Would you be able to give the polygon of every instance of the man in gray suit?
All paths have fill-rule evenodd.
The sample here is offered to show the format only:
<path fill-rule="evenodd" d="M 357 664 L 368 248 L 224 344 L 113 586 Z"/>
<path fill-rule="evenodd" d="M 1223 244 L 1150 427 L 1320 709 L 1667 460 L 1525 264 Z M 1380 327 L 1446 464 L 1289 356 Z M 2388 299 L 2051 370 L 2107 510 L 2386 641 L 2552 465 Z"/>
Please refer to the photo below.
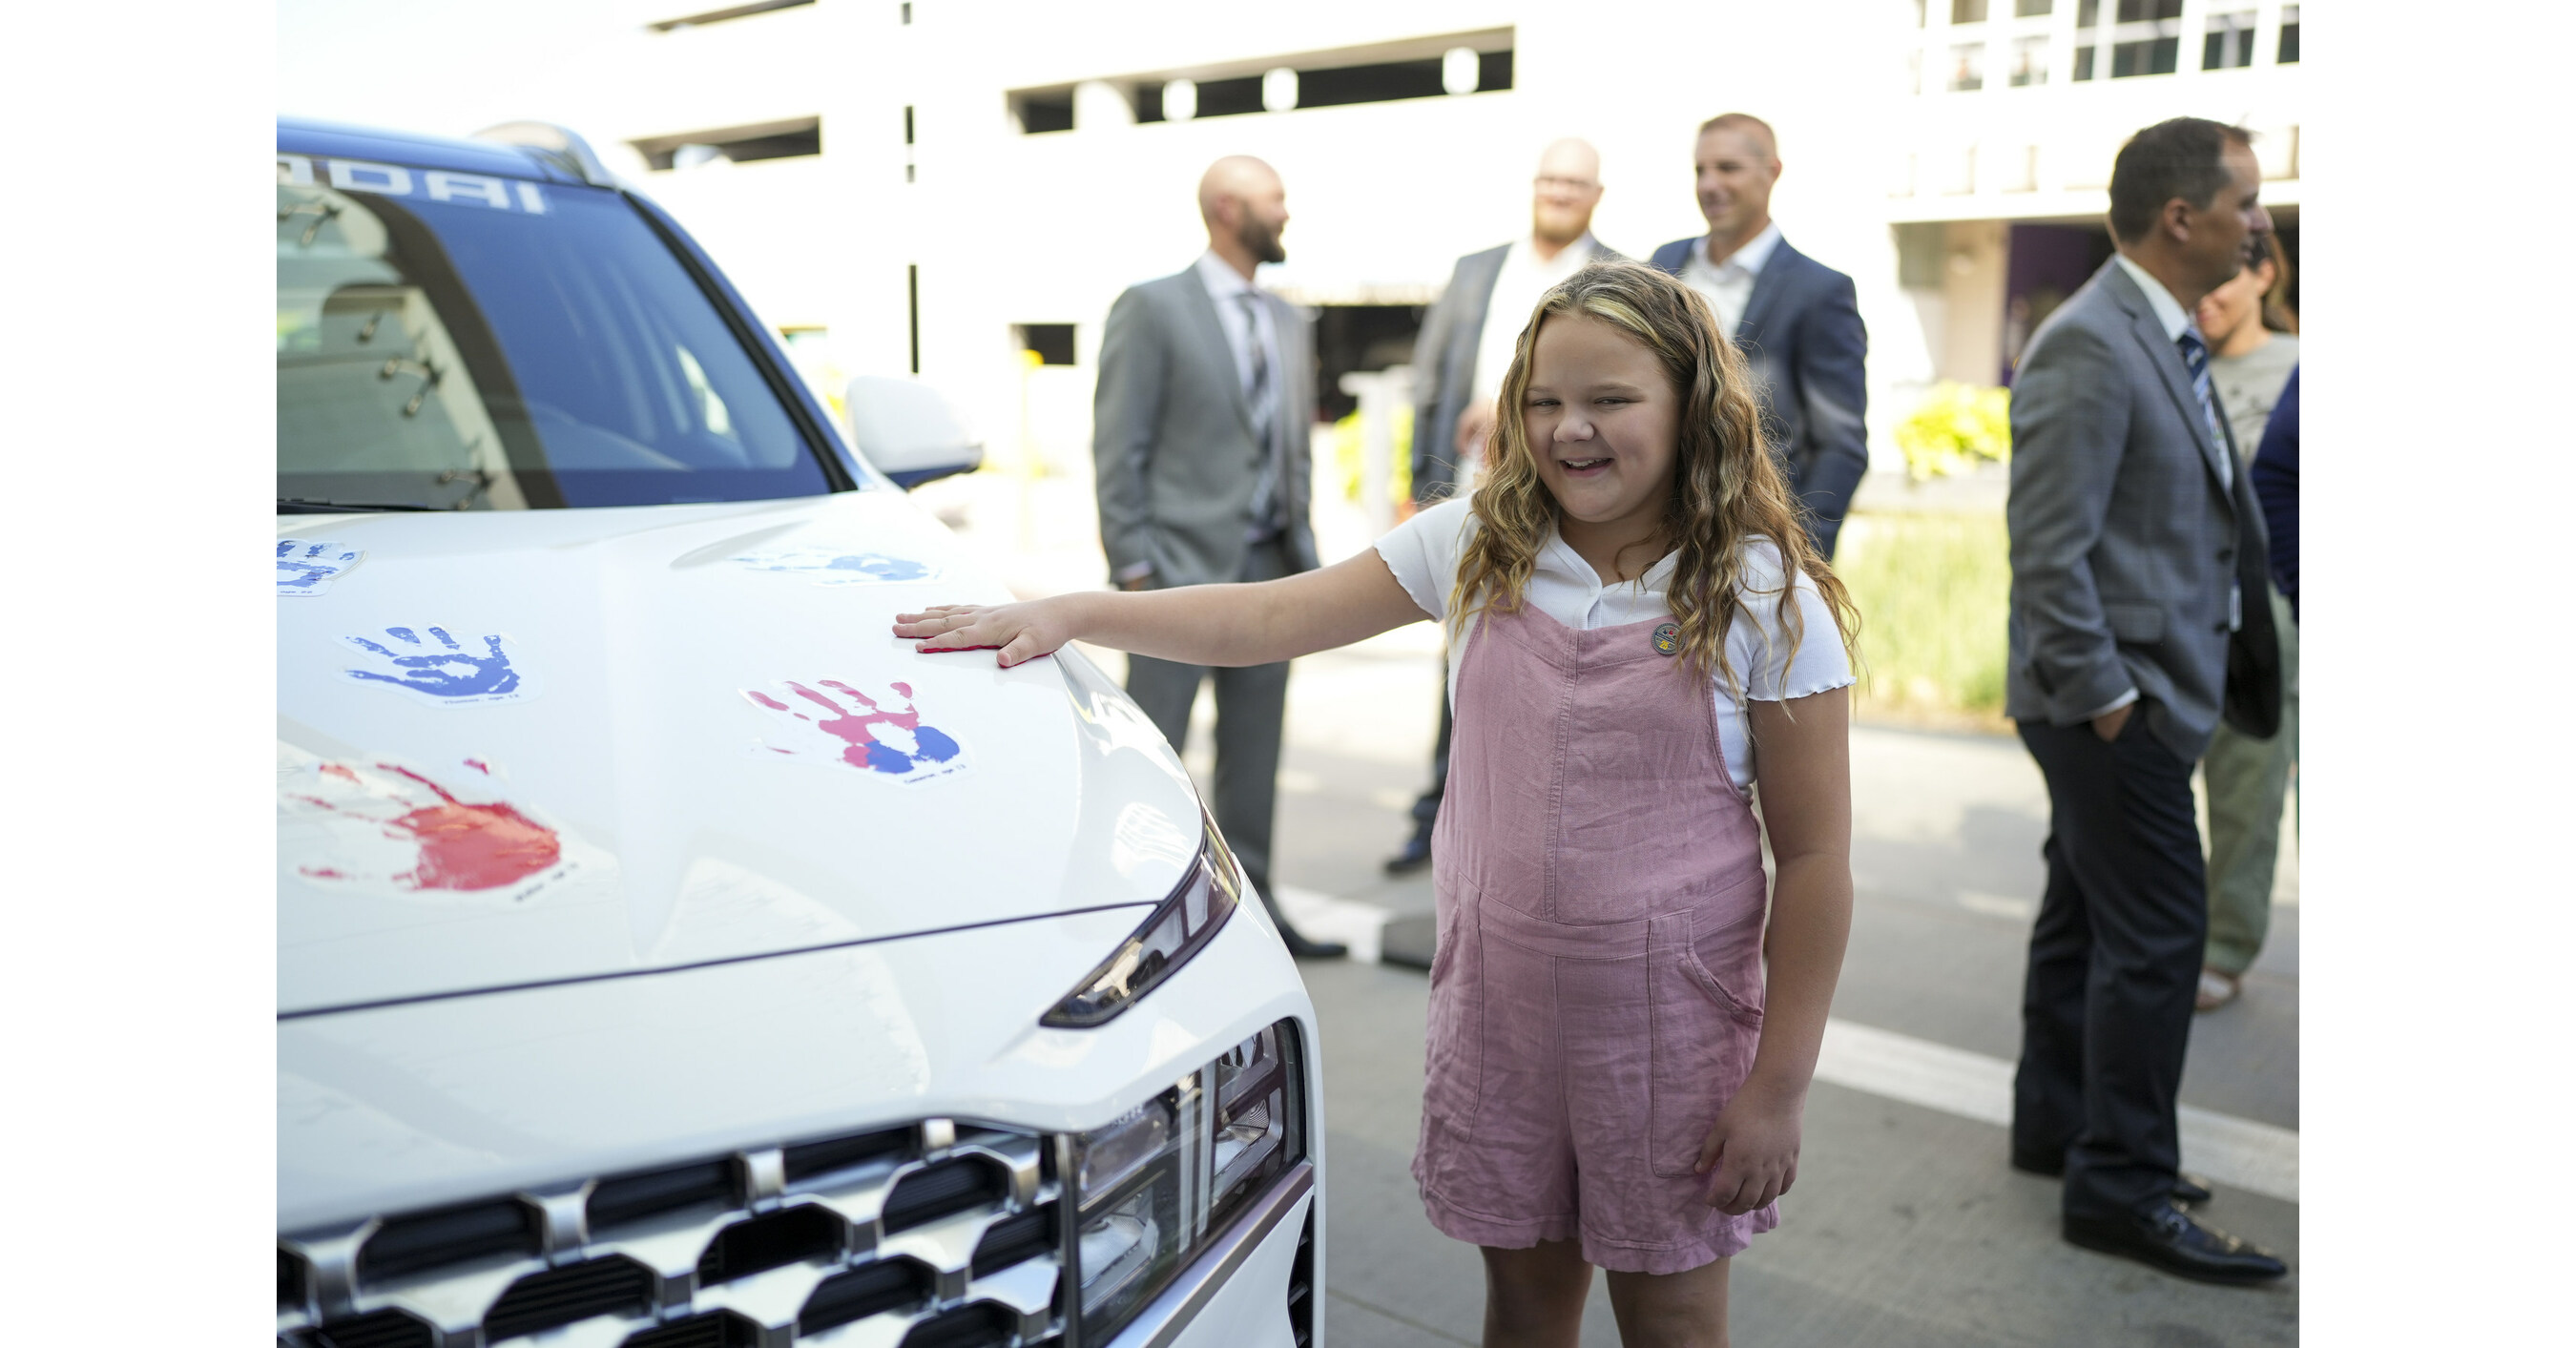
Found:
<path fill-rule="evenodd" d="M 1296 308 L 1253 284 L 1257 265 L 1286 259 L 1279 237 L 1288 219 L 1281 179 L 1259 159 L 1229 155 L 1207 169 L 1197 195 L 1210 246 L 1190 269 L 1125 290 L 1112 307 L 1105 327 L 1095 398 L 1096 489 L 1103 544 L 1114 581 L 1128 589 L 1274 579 L 1319 565 L 1309 521 L 1309 431 L 1315 404 L 1309 323 Z M 1308 941 L 1280 914 L 1271 892 L 1271 846 L 1288 664 L 1214 669 L 1217 716 L 1213 816 L 1295 954 L 1328 957 L 1346 953 L 1341 945 Z M 1208 668 L 1131 655 L 1126 689 L 1177 750 L 1185 741 L 1192 703 Z"/>
<path fill-rule="evenodd" d="M 2175 1109 L 2208 919 L 2191 775 L 2221 716 L 2258 737 L 2279 717 L 2277 652 L 2263 590 L 2265 534 L 2208 375 L 2207 348 L 2189 316 L 2202 296 L 2237 273 L 2271 223 L 2258 201 L 2261 173 L 2246 133 L 2208 120 L 2181 117 L 2137 132 L 2114 161 L 2109 224 L 2119 252 L 2032 337 L 2013 386 L 2009 527 L 2012 570 L 2006 708 L 2047 780 L 2052 810 L 2047 885 L 2031 937 L 2012 1133 L 2014 1166 L 2063 1177 L 2062 1230 L 2069 1241 L 2209 1282 L 2254 1283 L 2283 1275 L 2281 1260 L 2194 1221 L 2178 1203 L 2206 1200 L 2206 1187 L 2181 1173 Z"/>
<path fill-rule="evenodd" d="M 1535 178 L 1530 235 L 1459 259 L 1449 283 L 1426 317 L 1415 346 L 1412 497 L 1416 507 L 1428 506 L 1470 487 L 1482 447 L 1495 422 L 1495 398 L 1519 336 L 1540 296 L 1592 260 L 1621 257 L 1590 234 L 1590 221 L 1602 195 L 1599 153 L 1584 140 L 1569 138 L 1552 143 L 1542 154 Z M 1413 806 L 1414 831 L 1400 850 L 1384 864 L 1391 875 L 1412 872 L 1429 864 L 1431 836 L 1445 788 L 1451 722 L 1445 683 L 1430 786 Z"/>

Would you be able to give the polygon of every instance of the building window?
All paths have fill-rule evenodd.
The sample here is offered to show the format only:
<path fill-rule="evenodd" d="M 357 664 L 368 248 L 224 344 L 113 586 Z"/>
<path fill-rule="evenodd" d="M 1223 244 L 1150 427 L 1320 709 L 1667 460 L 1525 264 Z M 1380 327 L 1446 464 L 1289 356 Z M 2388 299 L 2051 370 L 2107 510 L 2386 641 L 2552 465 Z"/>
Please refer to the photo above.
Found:
<path fill-rule="evenodd" d="M 2256 12 L 2249 10 L 2235 13 L 2210 16 L 2207 21 L 2201 67 L 2205 70 L 2240 68 L 2252 65 L 2255 31 Z"/>
<path fill-rule="evenodd" d="M 2178 65 L 2182 0 L 2118 0 L 2116 24 L 2112 33 L 2111 79 L 2176 73 Z"/>
<path fill-rule="evenodd" d="M 1021 349 L 1038 357 L 1038 365 L 1071 366 L 1075 364 L 1075 324 L 1017 324 L 1013 326 Z"/>
<path fill-rule="evenodd" d="M 1139 125 L 1359 104 L 1450 97 L 1511 90 L 1514 86 L 1513 29 L 1499 28 L 1305 55 L 1286 65 L 1278 59 L 1248 59 L 1191 72 L 1138 73 L 1100 77 L 1128 98 Z M 1013 90 L 1007 96 L 1025 134 L 1073 129 L 1072 85 Z"/>
<path fill-rule="evenodd" d="M 819 155 L 822 151 L 819 116 L 785 121 L 715 129 L 640 139 L 630 142 L 652 170 L 663 171 L 689 168 L 720 158 L 739 163 L 761 160 Z"/>
<path fill-rule="evenodd" d="M 2015 0 L 2015 17 L 2047 16 L 2053 13 L 2053 0 Z"/>
<path fill-rule="evenodd" d="M 2097 29 L 2100 19 L 2100 0 L 2080 0 L 2077 11 L 2074 49 L 2069 79 L 2079 82 L 2093 80 L 2096 75 L 2096 53 Z"/>
<path fill-rule="evenodd" d="M 2009 78 L 2010 86 L 2017 87 L 2043 85 L 2047 82 L 2049 39 L 2046 35 L 2018 37 L 2013 44 L 2013 62 Z"/>
<path fill-rule="evenodd" d="M 1988 0 L 1951 0 L 1951 21 L 1953 25 L 1982 22 L 1988 18 Z"/>
<path fill-rule="evenodd" d="M 2276 60 L 2279 64 L 2294 64 L 2299 63 L 2300 5 L 2289 4 L 2282 7 L 2279 42 Z"/>
<path fill-rule="evenodd" d="M 1919 29 L 1928 26 L 1928 9 L 1927 0 L 1913 0 L 1916 20 L 1916 27 Z"/>
<path fill-rule="evenodd" d="M 1983 88 L 1983 64 L 1985 48 L 1983 44 L 1962 44 L 1950 48 L 1951 72 L 1947 87 L 1952 92 L 1976 91 Z"/>
<path fill-rule="evenodd" d="M 1425 59 L 1294 70 L 1297 109 L 1451 96 L 1452 91 L 1441 56 Z M 1195 100 L 1186 117 L 1166 96 L 1167 82 L 1148 78 L 1132 86 L 1139 124 L 1255 113 L 1267 110 L 1263 93 L 1263 74 L 1194 81 Z M 1475 81 L 1464 92 L 1479 93 L 1511 89 L 1513 78 L 1512 51 L 1475 51 Z"/>

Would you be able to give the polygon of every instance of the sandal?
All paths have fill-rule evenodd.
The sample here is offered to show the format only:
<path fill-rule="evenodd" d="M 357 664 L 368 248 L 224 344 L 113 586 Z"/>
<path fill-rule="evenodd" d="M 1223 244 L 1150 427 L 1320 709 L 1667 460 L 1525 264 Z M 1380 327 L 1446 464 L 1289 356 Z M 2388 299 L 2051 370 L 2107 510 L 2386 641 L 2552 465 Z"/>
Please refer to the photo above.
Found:
<path fill-rule="evenodd" d="M 2222 1007 L 2236 999 L 2241 991 L 2241 976 L 2205 967 L 2199 978 L 2195 999 L 2195 1011 L 2206 1012 Z"/>

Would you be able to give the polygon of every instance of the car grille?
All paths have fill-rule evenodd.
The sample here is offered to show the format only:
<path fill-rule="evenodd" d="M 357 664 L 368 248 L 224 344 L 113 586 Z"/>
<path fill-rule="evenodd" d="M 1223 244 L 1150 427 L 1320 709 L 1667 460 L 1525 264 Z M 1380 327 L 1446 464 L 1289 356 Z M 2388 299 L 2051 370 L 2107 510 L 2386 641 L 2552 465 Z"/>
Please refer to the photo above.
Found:
<path fill-rule="evenodd" d="M 278 1339 L 283 1348 L 481 1348 L 544 1333 L 547 1348 L 759 1348 L 790 1344 L 917 1348 L 1056 1348 L 1064 1239 L 1054 1137 L 929 1119 L 910 1126 L 753 1151 L 281 1236 L 278 1257 Z"/>

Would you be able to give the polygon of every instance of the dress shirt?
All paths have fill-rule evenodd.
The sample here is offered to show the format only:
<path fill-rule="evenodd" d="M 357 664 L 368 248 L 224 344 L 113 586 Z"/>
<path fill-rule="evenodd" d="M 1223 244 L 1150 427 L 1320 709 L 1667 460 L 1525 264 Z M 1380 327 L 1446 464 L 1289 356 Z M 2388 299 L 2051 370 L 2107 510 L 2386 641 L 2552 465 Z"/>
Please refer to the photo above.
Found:
<path fill-rule="evenodd" d="M 1267 302 L 1256 302 L 1248 308 L 1239 297 L 1250 293 L 1258 299 L 1265 294 L 1211 250 L 1202 254 L 1194 266 L 1210 296 L 1238 367 L 1239 387 L 1249 395 L 1253 369 L 1253 342 L 1259 342 L 1267 360 L 1271 389 L 1271 406 L 1251 408 L 1256 430 L 1266 435 L 1277 414 L 1276 404 L 1282 366 L 1274 321 Z"/>
<path fill-rule="evenodd" d="M 1588 231 L 1549 258 L 1539 258 L 1534 240 L 1526 237 L 1512 244 L 1495 278 L 1478 343 L 1470 396 L 1476 402 L 1491 403 L 1497 396 L 1514 353 L 1519 333 L 1525 328 L 1540 296 L 1587 264 L 1599 245 Z"/>
<path fill-rule="evenodd" d="M 1775 221 L 1719 264 L 1709 261 L 1706 236 L 1694 241 L 1679 279 L 1706 298 L 1714 310 L 1722 331 L 1731 339 L 1740 324 L 1760 270 L 1783 237 Z"/>
<path fill-rule="evenodd" d="M 2144 292 L 2169 342 L 2177 342 L 2185 331 L 2197 331 L 2191 313 L 2185 309 L 2160 280 L 2123 253 L 2115 253 L 2116 262 Z"/>

